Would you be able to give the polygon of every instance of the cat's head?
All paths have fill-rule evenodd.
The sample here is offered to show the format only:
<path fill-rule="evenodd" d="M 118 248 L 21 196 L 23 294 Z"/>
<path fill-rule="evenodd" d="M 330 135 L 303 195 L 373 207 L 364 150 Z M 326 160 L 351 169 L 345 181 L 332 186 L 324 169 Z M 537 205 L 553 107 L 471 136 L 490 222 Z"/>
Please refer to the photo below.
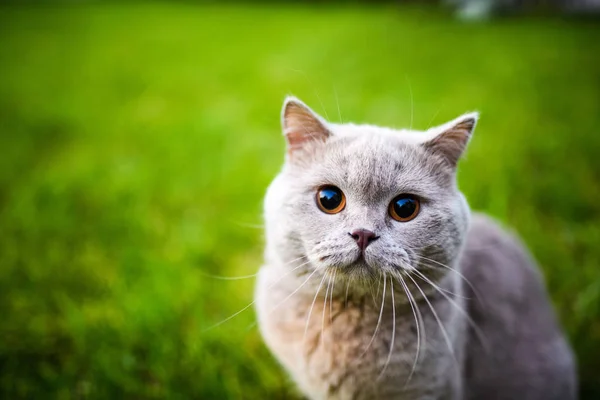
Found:
<path fill-rule="evenodd" d="M 298 99 L 290 97 L 285 100 L 282 115 L 282 125 L 287 144 L 287 154 L 283 170 L 269 187 L 265 203 L 267 238 L 267 262 L 318 273 L 334 269 L 340 274 L 366 278 L 380 276 L 382 272 L 395 272 L 452 263 L 459 253 L 468 227 L 469 215 L 468 205 L 456 186 L 456 166 L 473 132 L 477 119 L 477 113 L 466 114 L 441 126 L 422 131 L 396 130 L 367 125 L 335 124 L 326 121 Z"/>

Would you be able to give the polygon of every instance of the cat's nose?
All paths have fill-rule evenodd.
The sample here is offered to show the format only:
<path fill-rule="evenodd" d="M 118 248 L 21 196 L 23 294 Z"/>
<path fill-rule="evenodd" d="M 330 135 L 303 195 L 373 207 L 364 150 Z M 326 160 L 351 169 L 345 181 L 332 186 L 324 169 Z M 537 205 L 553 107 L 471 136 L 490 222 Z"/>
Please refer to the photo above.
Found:
<path fill-rule="evenodd" d="M 348 234 L 357 242 L 358 247 L 363 251 L 365 250 L 368 245 L 380 237 L 375 234 L 375 233 L 369 230 L 365 229 L 358 229 Z"/>

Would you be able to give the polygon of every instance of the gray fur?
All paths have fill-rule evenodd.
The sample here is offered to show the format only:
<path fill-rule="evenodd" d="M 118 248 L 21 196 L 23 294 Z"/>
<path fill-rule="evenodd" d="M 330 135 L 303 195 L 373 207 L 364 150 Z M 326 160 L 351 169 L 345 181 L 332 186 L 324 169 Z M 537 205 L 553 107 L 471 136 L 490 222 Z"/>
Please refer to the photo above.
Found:
<path fill-rule="evenodd" d="M 367 126 L 329 124 L 293 97 L 284 104 L 283 124 L 288 143 L 288 156 L 282 171 L 269 187 L 265 202 L 267 247 L 256 290 L 256 305 L 261 332 L 267 344 L 306 396 L 313 399 L 576 399 L 575 369 L 572 354 L 556 321 L 539 272 L 522 246 L 487 217 L 472 215 L 463 195 L 457 190 L 455 178 L 456 161 L 468 143 L 478 115 L 468 114 L 427 132 L 403 131 Z M 419 216 L 408 222 L 397 222 L 388 215 L 389 202 L 400 193 L 411 193 L 422 198 Z M 336 185 L 346 194 L 347 204 L 342 213 L 331 215 L 319 211 L 314 198 L 321 185 Z M 360 251 L 348 233 L 360 227 L 374 232 L 381 237 L 366 248 L 363 261 L 358 259 Z"/>

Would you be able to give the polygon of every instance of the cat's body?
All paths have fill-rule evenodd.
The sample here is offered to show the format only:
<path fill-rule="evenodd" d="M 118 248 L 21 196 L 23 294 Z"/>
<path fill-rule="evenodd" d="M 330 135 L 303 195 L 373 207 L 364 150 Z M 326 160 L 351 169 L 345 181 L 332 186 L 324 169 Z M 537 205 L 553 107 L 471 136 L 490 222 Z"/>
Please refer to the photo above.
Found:
<path fill-rule="evenodd" d="M 473 114 L 427 133 L 401 132 L 366 126 L 335 126 L 324 122 L 301 103 L 291 99 L 284 109 L 284 127 L 288 142 L 288 163 L 270 188 L 265 205 L 267 228 L 266 264 L 261 268 L 255 296 L 260 326 L 266 342 L 305 395 L 312 399 L 575 399 L 575 372 L 571 352 L 556 322 L 541 277 L 523 247 L 484 216 L 471 216 L 467 205 L 454 183 L 454 166 L 467 141 L 459 148 L 462 133 L 469 137 L 475 122 Z M 399 193 L 418 193 L 421 208 L 409 219 L 390 218 L 387 206 Z M 345 199 L 340 210 L 317 209 L 314 192 L 325 186 L 339 188 Z M 354 228 L 374 234 L 367 242 L 356 239 Z"/>

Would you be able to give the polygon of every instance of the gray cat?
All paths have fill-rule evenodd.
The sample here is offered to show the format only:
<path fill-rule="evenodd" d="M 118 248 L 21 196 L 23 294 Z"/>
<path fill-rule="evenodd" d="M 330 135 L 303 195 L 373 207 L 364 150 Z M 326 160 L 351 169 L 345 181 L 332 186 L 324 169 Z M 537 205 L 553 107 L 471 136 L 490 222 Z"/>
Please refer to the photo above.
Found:
<path fill-rule="evenodd" d="M 576 399 L 576 375 L 573 356 L 553 312 L 540 273 L 521 244 L 489 218 L 472 213 L 456 185 L 456 166 L 472 134 L 479 115 L 470 113 L 441 126 L 424 131 L 395 130 L 373 126 L 328 123 L 296 98 L 285 99 L 282 120 L 288 153 L 282 170 L 269 187 L 265 202 L 266 236 L 265 265 L 260 269 L 255 296 L 260 328 L 266 343 L 306 396 L 312 399 Z"/>

